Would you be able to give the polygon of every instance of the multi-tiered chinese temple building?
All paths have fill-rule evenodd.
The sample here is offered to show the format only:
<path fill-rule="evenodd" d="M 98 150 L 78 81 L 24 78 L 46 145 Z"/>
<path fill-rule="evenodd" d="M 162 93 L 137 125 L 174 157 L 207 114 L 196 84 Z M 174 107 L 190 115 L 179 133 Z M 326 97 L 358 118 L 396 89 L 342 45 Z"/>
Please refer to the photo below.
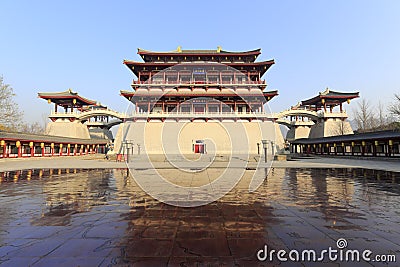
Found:
<path fill-rule="evenodd" d="M 260 49 L 242 52 L 231 52 L 223 50 L 219 47 L 215 50 L 183 50 L 179 47 L 176 51 L 166 52 L 155 52 L 138 49 L 138 54 L 144 62 L 125 60 L 124 63 L 137 77 L 132 84 L 133 91 L 121 91 L 121 95 L 133 103 L 133 111 L 118 135 L 132 140 L 146 148 L 147 153 L 158 153 L 165 150 L 165 142 L 178 144 L 179 153 L 193 153 L 193 143 L 200 140 L 213 140 L 209 147 L 215 147 L 215 151 L 221 153 L 228 153 L 231 149 L 228 144 L 232 138 L 232 131 L 238 132 L 241 127 L 245 132 L 243 136 L 248 144 L 247 151 L 240 152 L 257 152 L 257 144 L 263 139 L 269 139 L 274 140 L 276 134 L 281 135 L 280 131 L 275 134 L 275 127 L 265 111 L 265 104 L 279 93 L 275 91 L 266 91 L 267 84 L 262 78 L 268 69 L 274 64 L 274 60 L 260 61 L 255 61 L 261 53 Z"/>

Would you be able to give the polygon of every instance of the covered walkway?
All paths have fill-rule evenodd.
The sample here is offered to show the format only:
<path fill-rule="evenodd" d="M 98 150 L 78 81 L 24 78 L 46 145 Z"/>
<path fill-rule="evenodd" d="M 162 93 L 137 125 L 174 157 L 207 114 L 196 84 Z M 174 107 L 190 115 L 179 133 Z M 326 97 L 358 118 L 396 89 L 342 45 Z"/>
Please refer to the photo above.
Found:
<path fill-rule="evenodd" d="M 290 146 L 292 153 L 311 154 L 321 155 L 367 157 L 395 157 L 400 158 L 400 130 L 391 130 L 389 131 L 382 131 L 358 134 L 327 137 L 321 138 L 305 138 L 292 141 Z"/>
<path fill-rule="evenodd" d="M 103 139 L 87 139 L 69 138 L 57 136 L 43 135 L 30 134 L 7 132 L 0 131 L 0 158 L 42 157 L 63 156 L 76 156 L 100 153 L 104 153 L 106 145 L 108 141 Z"/>

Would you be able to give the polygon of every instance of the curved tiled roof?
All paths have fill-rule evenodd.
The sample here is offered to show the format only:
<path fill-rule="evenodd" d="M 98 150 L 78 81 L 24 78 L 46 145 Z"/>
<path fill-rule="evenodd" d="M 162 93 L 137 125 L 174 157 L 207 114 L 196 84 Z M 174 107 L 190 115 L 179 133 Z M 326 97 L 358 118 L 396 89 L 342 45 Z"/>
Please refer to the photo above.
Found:
<path fill-rule="evenodd" d="M 351 99 L 359 97 L 359 92 L 343 92 L 333 91 L 328 88 L 324 91 L 319 93 L 317 96 L 301 101 L 301 105 L 303 106 L 305 105 L 309 105 L 321 103 L 322 98 L 323 99 L 334 99 L 337 101 L 344 102 L 348 99 Z"/>
<path fill-rule="evenodd" d="M 67 89 L 69 90 L 58 92 L 39 92 L 38 95 L 39 98 L 50 100 L 58 104 L 62 104 L 65 100 L 69 100 L 76 99 L 79 103 L 81 105 L 96 105 L 96 101 L 85 98 L 81 96 L 76 92 L 74 92 L 70 89 Z"/>
<path fill-rule="evenodd" d="M 151 54 L 155 55 L 174 54 L 236 54 L 240 55 L 247 54 L 258 54 L 262 53 L 260 48 L 252 50 L 244 51 L 228 51 L 224 50 L 223 51 L 221 47 L 219 47 L 215 50 L 211 49 L 204 49 L 206 50 L 196 49 L 193 50 L 189 49 L 183 49 L 182 50 L 180 46 L 175 50 L 171 51 L 161 51 L 163 52 L 157 51 L 152 51 L 139 48 L 138 49 L 138 54 Z"/>

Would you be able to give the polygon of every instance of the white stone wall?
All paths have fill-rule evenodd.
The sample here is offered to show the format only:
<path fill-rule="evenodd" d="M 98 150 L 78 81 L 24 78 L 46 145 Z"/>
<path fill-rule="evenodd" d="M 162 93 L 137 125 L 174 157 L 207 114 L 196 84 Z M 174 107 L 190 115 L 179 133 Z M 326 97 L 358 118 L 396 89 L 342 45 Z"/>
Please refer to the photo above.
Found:
<path fill-rule="evenodd" d="M 86 125 L 84 125 L 78 121 L 71 122 L 68 120 L 63 120 L 59 119 L 54 122 L 49 122 L 47 126 L 44 134 L 58 136 L 75 138 L 90 139 L 90 135 L 88 129 Z"/>
<path fill-rule="evenodd" d="M 154 154 L 193 154 L 192 144 L 197 140 L 204 140 L 206 147 L 207 153 L 224 154 L 232 154 L 230 153 L 244 154 L 248 153 L 253 154 L 257 154 L 257 143 L 261 143 L 261 139 L 275 140 L 277 146 L 274 151 L 283 149 L 284 141 L 278 124 L 269 121 L 264 122 L 255 120 L 251 122 L 238 120 L 237 122 L 225 120 L 221 122 L 217 120 L 210 120 L 206 123 L 204 120 L 184 121 L 167 120 L 163 122 L 155 120 L 149 122 L 143 121 L 127 122 L 120 125 L 115 141 L 115 151 L 120 153 L 121 144 L 123 140 L 132 141 L 135 145 L 134 153 L 137 154 L 137 143 L 141 148 L 141 153 Z"/>
<path fill-rule="evenodd" d="M 107 129 L 95 128 L 90 128 L 89 131 L 90 137 L 93 138 L 97 138 L 113 140 L 113 135 L 111 131 Z"/>
<path fill-rule="evenodd" d="M 330 118 L 325 121 L 320 121 L 311 127 L 310 136 L 308 137 L 313 138 L 315 138 L 333 136 L 350 134 L 354 134 L 350 124 L 347 120 L 343 121 L 339 120 L 341 119 L 336 119 Z"/>
<path fill-rule="evenodd" d="M 308 126 L 296 126 L 298 127 L 294 127 L 290 128 L 286 136 L 286 139 L 290 141 L 297 139 L 304 138 L 308 138 L 310 134 L 310 127 Z"/>

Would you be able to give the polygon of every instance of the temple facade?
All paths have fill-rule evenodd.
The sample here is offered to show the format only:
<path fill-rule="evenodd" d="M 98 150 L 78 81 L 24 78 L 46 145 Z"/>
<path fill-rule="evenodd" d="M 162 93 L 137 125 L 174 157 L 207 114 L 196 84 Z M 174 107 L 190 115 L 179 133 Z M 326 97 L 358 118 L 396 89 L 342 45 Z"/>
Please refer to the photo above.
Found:
<path fill-rule="evenodd" d="M 282 149 L 284 141 L 280 129 L 266 109 L 266 103 L 279 93 L 275 91 L 266 91 L 267 83 L 261 78 L 274 63 L 274 60 L 260 61 L 255 61 L 261 53 L 260 49 L 242 52 L 231 52 L 223 50 L 219 47 L 215 50 L 183 50 L 179 47 L 176 51 L 166 52 L 156 52 L 138 49 L 138 54 L 144 62 L 125 60 L 124 64 L 130 69 L 137 78 L 132 83 L 132 91 L 121 91 L 121 95 L 128 99 L 131 103 L 131 110 L 124 122 L 120 125 L 115 144 L 117 151 L 123 149 L 123 143 L 128 140 L 141 148 L 143 153 L 152 154 L 188 154 L 197 152 L 226 154 L 233 153 L 258 153 L 261 140 L 270 140 L 270 144 L 274 145 L 276 150 Z M 196 150 L 197 144 L 204 144 L 203 150 Z"/>

